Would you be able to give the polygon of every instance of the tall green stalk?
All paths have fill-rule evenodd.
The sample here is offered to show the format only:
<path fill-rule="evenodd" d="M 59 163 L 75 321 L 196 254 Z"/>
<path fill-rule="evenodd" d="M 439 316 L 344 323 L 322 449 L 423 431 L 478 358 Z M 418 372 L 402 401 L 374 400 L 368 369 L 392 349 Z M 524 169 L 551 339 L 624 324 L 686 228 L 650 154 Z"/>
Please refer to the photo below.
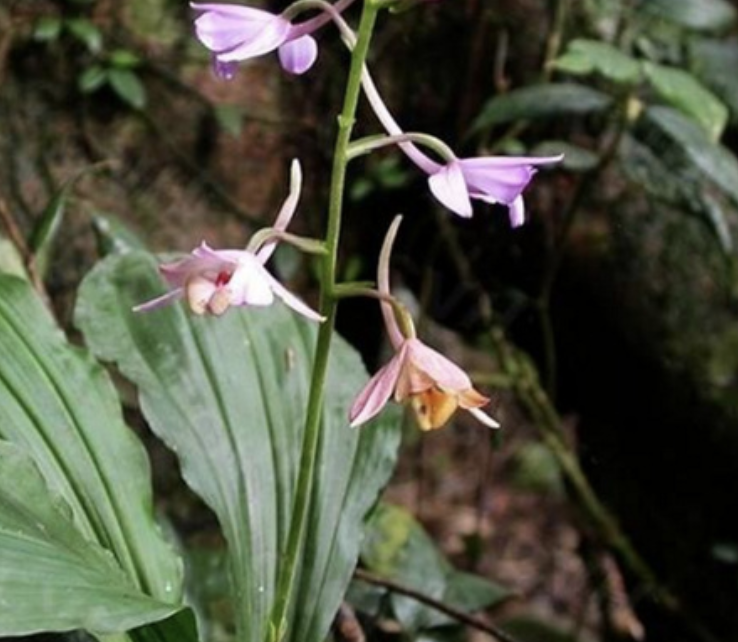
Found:
<path fill-rule="evenodd" d="M 316 460 L 319 447 L 322 410 L 331 343 L 334 330 L 337 300 L 334 295 L 337 259 L 345 186 L 346 171 L 349 160 L 348 152 L 361 90 L 361 73 L 366 60 L 378 10 L 374 0 L 365 0 L 359 25 L 356 45 L 353 50 L 342 111 L 338 119 L 338 131 L 335 143 L 325 244 L 327 255 L 324 260 L 321 287 L 320 310 L 325 317 L 318 333 L 297 482 L 287 543 L 279 573 L 277 590 L 266 639 L 273 642 L 281 641 L 286 633 L 287 617 L 293 595 L 299 557 L 303 547 L 316 471 Z"/>

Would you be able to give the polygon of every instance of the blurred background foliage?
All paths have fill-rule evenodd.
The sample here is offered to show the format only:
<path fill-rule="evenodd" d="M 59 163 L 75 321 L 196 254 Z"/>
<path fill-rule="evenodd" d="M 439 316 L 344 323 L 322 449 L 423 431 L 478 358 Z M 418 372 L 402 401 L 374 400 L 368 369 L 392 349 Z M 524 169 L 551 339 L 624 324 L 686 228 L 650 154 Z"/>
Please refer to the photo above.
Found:
<path fill-rule="evenodd" d="M 346 279 L 371 279 L 382 236 L 395 213 L 407 214 L 395 259 L 396 282 L 417 310 L 426 336 L 473 371 L 479 384 L 494 395 L 493 412 L 505 429 L 494 437 L 459 418 L 455 427 L 423 438 L 408 430 L 402 462 L 363 544 L 362 573 L 356 576 L 334 635 L 348 640 L 355 616 L 370 640 L 455 641 L 487 635 L 399 591 L 402 587 L 502 627 L 521 642 L 649 639 L 658 642 L 738 639 L 738 527 L 732 514 L 738 482 L 738 289 L 735 234 L 738 223 L 738 10 L 725 0 L 445 0 L 383 19 L 373 48 L 372 65 L 387 100 L 405 129 L 441 135 L 465 156 L 495 153 L 567 154 L 562 167 L 540 173 L 526 194 L 530 223 L 511 231 L 502 207 L 477 205 L 474 219 L 460 222 L 433 203 L 423 178 L 395 151 L 372 156 L 353 166 L 341 268 Z M 77 284 L 100 255 L 133 247 L 185 251 L 204 238 L 214 245 L 238 247 L 280 204 L 290 158 L 301 157 L 307 186 L 296 226 L 312 236 L 321 233 L 335 123 L 347 56 L 329 32 L 322 34 L 320 64 L 304 78 L 284 77 L 272 57 L 248 62 L 230 84 L 212 77 L 206 54 L 192 37 L 191 10 L 180 0 L 5 0 L 0 6 L 0 269 L 28 275 L 48 296 L 63 323 L 69 324 Z M 189 561 L 191 589 L 209 620 L 212 640 L 228 640 L 232 616 L 223 602 L 222 552 L 212 516 L 179 485 L 172 458 L 149 438 L 162 509 L 194 553 Z M 361 350 L 370 369 L 382 361 L 382 332 L 375 301 L 342 306 L 338 328 Z M 276 255 L 277 270 L 309 299 L 314 290 L 314 267 L 286 249 Z M 369 134 L 378 128 L 367 108 L 358 129 Z"/>

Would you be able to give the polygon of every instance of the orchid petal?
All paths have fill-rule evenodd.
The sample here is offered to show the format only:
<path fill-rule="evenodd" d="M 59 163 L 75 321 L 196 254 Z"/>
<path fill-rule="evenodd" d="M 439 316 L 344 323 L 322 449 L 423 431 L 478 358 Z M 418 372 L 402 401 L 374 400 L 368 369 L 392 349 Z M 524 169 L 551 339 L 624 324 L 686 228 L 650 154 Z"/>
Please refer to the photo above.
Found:
<path fill-rule="evenodd" d="M 361 391 L 353 403 L 349 415 L 351 427 L 355 427 L 366 422 L 378 414 L 387 403 L 394 389 L 402 366 L 403 354 L 399 352 L 375 374 Z"/>
<path fill-rule="evenodd" d="M 426 345 L 417 339 L 408 339 L 406 343 L 408 350 L 407 360 L 416 368 L 422 371 L 442 389 L 448 391 L 463 391 L 472 387 L 471 381 L 466 373 L 458 366 L 441 354 Z"/>
<path fill-rule="evenodd" d="M 318 53 L 317 43 L 313 37 L 309 35 L 305 35 L 289 41 L 280 46 L 278 52 L 281 65 L 285 71 L 295 75 L 301 75 L 310 69 L 316 61 Z"/>
<path fill-rule="evenodd" d="M 184 293 L 184 288 L 177 288 L 149 301 L 137 305 L 132 308 L 133 312 L 145 312 L 165 306 L 182 297 Z"/>
<path fill-rule="evenodd" d="M 206 48 L 217 53 L 231 50 L 246 42 L 256 40 L 264 30 L 277 16 L 266 11 L 237 5 L 215 4 L 196 4 L 192 3 L 191 8 L 204 12 L 194 20 L 196 36 Z"/>
<path fill-rule="evenodd" d="M 209 273 L 215 276 L 221 271 L 232 272 L 238 262 L 226 251 L 214 251 L 204 242 L 189 255 L 176 261 L 160 265 L 158 269 L 169 285 L 177 287 L 183 286 L 190 277 L 195 274 L 205 274 Z"/>
<path fill-rule="evenodd" d="M 464 168 L 483 168 L 494 167 L 501 168 L 519 166 L 534 166 L 550 164 L 559 162 L 564 158 L 563 154 L 555 156 L 544 157 L 534 156 L 489 156 L 466 158 L 459 161 Z"/>
<path fill-rule="evenodd" d="M 230 293 L 232 305 L 268 306 L 272 304 L 274 299 L 268 272 L 253 254 L 244 252 L 236 269 L 226 287 Z"/>
<path fill-rule="evenodd" d="M 285 231 L 289 224 L 296 210 L 300 196 L 302 183 L 302 175 L 300 163 L 297 159 L 293 159 L 290 172 L 290 191 L 281 208 L 274 222 L 273 229 L 279 231 Z M 276 248 L 276 240 L 272 240 L 263 245 L 255 254 L 263 265 L 270 258 Z"/>
<path fill-rule="evenodd" d="M 436 199 L 446 207 L 466 219 L 472 216 L 472 210 L 467 187 L 461 167 L 457 161 L 453 161 L 442 168 L 437 172 L 429 177 L 429 187 Z"/>
<path fill-rule="evenodd" d="M 525 221 L 525 212 L 524 203 L 522 195 L 519 195 L 509 204 L 508 209 L 510 223 L 513 228 L 521 226 Z"/>
<path fill-rule="evenodd" d="M 400 224 L 402 220 L 402 216 L 397 216 L 393 221 L 385 237 L 380 253 L 378 268 L 377 280 L 379 291 L 382 295 L 390 296 L 390 279 L 389 274 L 391 253 L 395 238 Z M 390 303 L 385 300 L 380 300 L 380 305 L 386 329 L 391 343 L 396 350 L 403 345 L 405 338 L 401 332 L 395 316 L 395 311 Z"/>
<path fill-rule="evenodd" d="M 240 43 L 225 51 L 218 52 L 218 59 L 224 63 L 244 60 L 262 55 L 277 49 L 286 41 L 291 25 L 287 20 L 279 16 L 270 14 L 272 19 L 264 23 L 258 33 L 246 39 L 242 39 Z"/>
<path fill-rule="evenodd" d="M 484 425 L 488 427 L 493 429 L 500 428 L 500 424 L 490 416 L 478 408 L 470 408 L 466 410 L 475 417 L 479 421 Z"/>
<path fill-rule="evenodd" d="M 462 165 L 462 172 L 471 196 L 487 202 L 508 204 L 520 195 L 527 186 L 535 173 L 535 169 L 529 166 L 506 166 L 500 167 L 492 165 L 469 168 Z"/>
<path fill-rule="evenodd" d="M 279 298 L 288 306 L 298 313 L 311 320 L 321 322 L 326 318 L 318 313 L 301 301 L 298 297 L 294 295 L 277 280 L 272 275 L 267 273 L 268 282 L 273 293 Z"/>

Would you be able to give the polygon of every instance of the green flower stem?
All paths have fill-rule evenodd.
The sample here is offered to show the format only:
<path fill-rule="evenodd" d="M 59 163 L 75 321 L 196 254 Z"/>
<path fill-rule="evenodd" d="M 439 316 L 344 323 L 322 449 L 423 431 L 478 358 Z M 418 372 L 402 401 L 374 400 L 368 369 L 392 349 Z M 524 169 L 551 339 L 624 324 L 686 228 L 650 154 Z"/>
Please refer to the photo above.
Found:
<path fill-rule="evenodd" d="M 412 142 L 422 145 L 434 151 L 446 162 L 453 161 L 456 157 L 450 147 L 436 137 L 423 133 L 407 132 L 400 135 L 386 136 L 388 135 L 378 135 L 366 137 L 355 141 L 349 146 L 349 161 L 357 157 L 368 154 L 378 149 L 391 145 L 396 145 L 401 143 Z"/>
<path fill-rule="evenodd" d="M 270 620 L 267 640 L 277 642 L 285 637 L 288 612 L 291 604 L 299 557 L 303 547 L 316 471 L 316 462 L 320 441 L 320 430 L 324 393 L 330 350 L 334 328 L 337 302 L 334 293 L 337 259 L 349 148 L 361 89 L 361 77 L 378 11 L 372 0 L 364 0 L 356 45 L 353 51 L 342 111 L 338 119 L 338 132 L 335 145 L 325 246 L 327 251 L 323 264 L 320 310 L 325 319 L 319 328 L 311 382 L 298 476 L 287 543 L 279 573 L 276 597 Z"/>

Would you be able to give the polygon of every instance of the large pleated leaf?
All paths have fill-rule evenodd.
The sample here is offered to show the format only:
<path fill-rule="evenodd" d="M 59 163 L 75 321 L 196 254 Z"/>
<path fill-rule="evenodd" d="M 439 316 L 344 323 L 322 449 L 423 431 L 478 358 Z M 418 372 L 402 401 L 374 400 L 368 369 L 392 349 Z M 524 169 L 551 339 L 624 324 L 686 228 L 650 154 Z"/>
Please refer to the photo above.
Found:
<path fill-rule="evenodd" d="M 145 314 L 132 314 L 131 307 L 162 292 L 153 257 L 142 252 L 109 257 L 83 282 L 75 319 L 93 350 L 103 359 L 115 361 L 123 374 L 138 385 L 142 410 L 156 433 L 178 454 L 185 479 L 217 514 L 228 543 L 234 602 L 240 639 L 262 641 L 274 594 L 280 559 L 287 536 L 296 477 L 316 331 L 315 324 L 301 319 L 278 303 L 269 308 L 231 310 L 221 318 L 191 316 L 180 304 Z M 323 416 L 317 479 L 314 489 L 307 537 L 296 584 L 295 605 L 288 624 L 287 639 L 302 642 L 323 642 L 357 560 L 364 518 L 393 467 L 399 436 L 398 414 L 392 412 L 358 431 L 348 427 L 347 412 L 351 400 L 367 379 L 358 355 L 340 339 L 333 344 Z"/>
<path fill-rule="evenodd" d="M 154 599 L 142 593 L 122 570 L 112 555 L 96 543 L 86 540 L 75 527 L 69 507 L 62 499 L 53 497 L 31 458 L 15 445 L 0 441 L 0 630 L 4 634 L 20 635 L 49 630 L 61 631 L 81 628 L 101 633 L 122 631 L 171 615 L 178 607 Z"/>
<path fill-rule="evenodd" d="M 149 469 L 145 452 L 134 434 L 124 423 L 116 393 L 105 371 L 86 352 L 70 345 L 27 283 L 15 277 L 0 276 L 0 437 L 21 447 L 33 460 L 49 488 L 69 506 L 74 526 L 85 539 L 99 544 L 110 551 L 134 587 L 163 602 L 178 605 L 181 597 L 181 562 L 161 535 L 153 517 Z"/>

